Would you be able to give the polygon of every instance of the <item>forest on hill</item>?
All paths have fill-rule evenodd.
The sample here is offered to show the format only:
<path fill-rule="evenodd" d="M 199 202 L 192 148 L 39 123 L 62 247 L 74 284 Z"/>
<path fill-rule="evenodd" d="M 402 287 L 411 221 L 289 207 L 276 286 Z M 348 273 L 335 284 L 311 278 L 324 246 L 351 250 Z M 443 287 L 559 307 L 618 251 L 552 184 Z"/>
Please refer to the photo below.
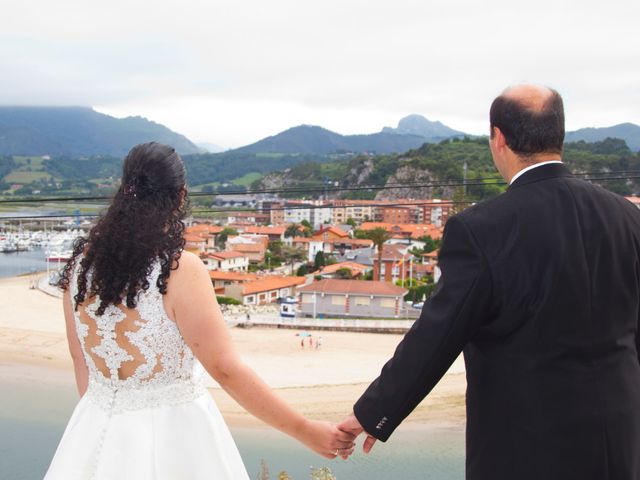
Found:
<path fill-rule="evenodd" d="M 210 193 L 270 188 L 294 188 L 308 190 L 307 197 L 326 195 L 332 198 L 384 198 L 389 195 L 396 198 L 422 198 L 426 196 L 451 198 L 456 191 L 445 184 L 449 181 L 460 182 L 465 176 L 469 184 L 466 193 L 469 200 L 475 201 L 489 198 L 503 191 L 504 187 L 492 161 L 487 138 L 465 138 L 445 140 L 439 143 L 428 143 L 402 154 L 338 156 L 334 157 L 260 155 L 261 168 L 248 169 L 241 159 L 228 158 L 223 164 L 211 163 L 211 155 L 192 155 L 185 157 L 189 185 L 194 190 L 202 190 Z M 112 191 L 121 173 L 122 158 L 113 156 L 93 156 L 81 157 L 61 156 L 49 158 L 8 156 L 0 156 L 0 191 L 9 192 L 12 185 L 19 184 L 22 188 L 12 190 L 14 195 L 86 193 L 107 193 Z M 574 173 L 581 174 L 636 171 L 640 174 L 640 154 L 632 152 L 622 139 L 606 139 L 598 142 L 588 143 L 583 141 L 566 143 L 563 156 L 565 162 Z M 640 193 L 640 182 L 636 178 L 601 181 L 603 186 L 619 194 L 629 195 Z M 413 184 L 445 183 L 425 190 L 408 188 L 380 190 L 363 188 L 349 191 L 331 192 L 340 187 L 395 185 Z M 299 191 L 291 196 L 304 196 Z"/>

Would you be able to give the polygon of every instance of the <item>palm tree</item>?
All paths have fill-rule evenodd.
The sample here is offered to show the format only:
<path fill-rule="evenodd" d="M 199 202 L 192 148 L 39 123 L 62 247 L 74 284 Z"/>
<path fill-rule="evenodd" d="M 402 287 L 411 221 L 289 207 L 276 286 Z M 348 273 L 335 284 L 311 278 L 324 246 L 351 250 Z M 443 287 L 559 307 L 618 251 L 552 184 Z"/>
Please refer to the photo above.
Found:
<path fill-rule="evenodd" d="M 377 250 L 378 262 L 378 279 L 381 280 L 382 278 L 382 264 L 383 246 L 387 240 L 389 240 L 391 237 L 390 233 L 385 229 L 381 227 L 378 227 L 371 230 L 366 231 L 365 237 L 373 241 L 373 243 Z"/>
<path fill-rule="evenodd" d="M 295 263 L 304 260 L 306 257 L 306 253 L 302 248 L 284 245 L 281 250 L 281 256 L 285 259 L 286 263 L 290 264 L 291 268 L 291 275 L 295 274 L 294 273 L 294 267 Z"/>

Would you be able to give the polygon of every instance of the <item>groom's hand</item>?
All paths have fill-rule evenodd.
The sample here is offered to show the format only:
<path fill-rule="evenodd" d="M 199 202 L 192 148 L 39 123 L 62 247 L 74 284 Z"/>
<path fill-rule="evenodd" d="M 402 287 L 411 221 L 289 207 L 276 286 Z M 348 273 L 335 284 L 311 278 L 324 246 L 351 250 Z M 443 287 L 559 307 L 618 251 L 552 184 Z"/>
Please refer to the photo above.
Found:
<path fill-rule="evenodd" d="M 366 433 L 366 438 L 363 444 L 363 450 L 365 453 L 369 453 L 377 440 L 376 438 L 364 431 L 362 426 L 355 416 L 356 415 L 351 414 L 346 418 L 339 424 L 338 423 L 338 428 L 343 431 L 351 434 L 356 437 L 362 433 Z"/>

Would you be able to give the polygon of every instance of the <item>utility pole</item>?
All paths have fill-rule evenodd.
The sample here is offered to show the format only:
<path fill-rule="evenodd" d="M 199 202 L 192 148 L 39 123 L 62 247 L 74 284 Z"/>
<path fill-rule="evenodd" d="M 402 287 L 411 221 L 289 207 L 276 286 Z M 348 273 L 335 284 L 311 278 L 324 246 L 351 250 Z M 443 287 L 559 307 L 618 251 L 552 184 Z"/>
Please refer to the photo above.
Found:
<path fill-rule="evenodd" d="M 464 195 L 466 198 L 467 192 L 467 176 L 468 166 L 467 161 L 464 162 L 463 171 L 463 187 Z"/>

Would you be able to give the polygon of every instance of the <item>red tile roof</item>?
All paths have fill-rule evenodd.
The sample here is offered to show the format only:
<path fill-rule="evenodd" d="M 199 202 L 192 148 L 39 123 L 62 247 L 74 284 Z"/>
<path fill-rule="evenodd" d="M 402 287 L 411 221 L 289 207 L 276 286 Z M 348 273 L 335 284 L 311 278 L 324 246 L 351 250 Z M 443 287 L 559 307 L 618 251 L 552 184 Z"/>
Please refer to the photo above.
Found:
<path fill-rule="evenodd" d="M 310 284 L 303 287 L 298 288 L 298 292 L 308 292 L 338 294 L 359 294 L 381 296 L 402 296 L 406 294 L 408 290 L 390 283 L 381 281 L 344 280 L 332 279 L 325 279 Z"/>
<path fill-rule="evenodd" d="M 348 237 L 349 235 L 348 233 L 339 228 L 334 226 L 331 226 L 327 228 L 322 228 L 318 231 L 314 233 L 314 237 L 316 237 L 320 236 L 326 232 L 329 232 L 340 237 Z"/>
<path fill-rule="evenodd" d="M 188 227 L 186 227 L 185 230 L 186 233 L 195 234 L 217 234 L 223 232 L 224 227 L 220 226 L 205 224 L 199 224 Z"/>
<path fill-rule="evenodd" d="M 218 270 L 213 270 L 209 272 L 211 280 L 226 280 L 242 282 L 254 281 L 259 278 L 257 275 L 248 273 L 236 272 L 229 272 Z"/>
<path fill-rule="evenodd" d="M 198 235 L 188 233 L 183 236 L 186 242 L 193 243 L 206 243 L 206 239 Z"/>
<path fill-rule="evenodd" d="M 269 235 L 283 235 L 286 230 L 286 227 L 281 227 L 259 226 L 250 226 L 245 228 L 244 232 L 247 233 Z"/>
<path fill-rule="evenodd" d="M 363 230 L 371 230 L 377 228 L 383 228 L 395 236 L 408 237 L 415 239 L 425 236 L 430 236 L 434 239 L 438 239 L 442 237 L 443 227 L 438 227 L 432 224 L 395 224 L 380 222 L 365 222 L 359 227 Z"/>
<path fill-rule="evenodd" d="M 306 277 L 289 276 L 285 277 L 277 276 L 270 276 L 254 281 L 245 283 L 243 286 L 243 295 L 246 295 L 275 290 L 278 289 L 303 285 L 306 281 Z"/>
<path fill-rule="evenodd" d="M 246 257 L 242 253 L 234 251 L 222 251 L 218 252 L 211 252 L 206 254 L 206 257 L 208 257 L 220 259 L 224 260 L 226 259 L 237 258 Z"/>
<path fill-rule="evenodd" d="M 373 241 L 369 239 L 345 238 L 338 239 L 330 240 L 325 243 L 351 245 L 359 246 L 368 247 L 373 245 Z"/>
<path fill-rule="evenodd" d="M 341 262 L 326 266 L 318 273 L 323 274 L 330 274 L 334 273 L 338 270 L 344 268 L 361 273 L 366 271 L 369 267 L 365 265 L 354 262 L 348 261 L 344 261 L 346 262 Z"/>

